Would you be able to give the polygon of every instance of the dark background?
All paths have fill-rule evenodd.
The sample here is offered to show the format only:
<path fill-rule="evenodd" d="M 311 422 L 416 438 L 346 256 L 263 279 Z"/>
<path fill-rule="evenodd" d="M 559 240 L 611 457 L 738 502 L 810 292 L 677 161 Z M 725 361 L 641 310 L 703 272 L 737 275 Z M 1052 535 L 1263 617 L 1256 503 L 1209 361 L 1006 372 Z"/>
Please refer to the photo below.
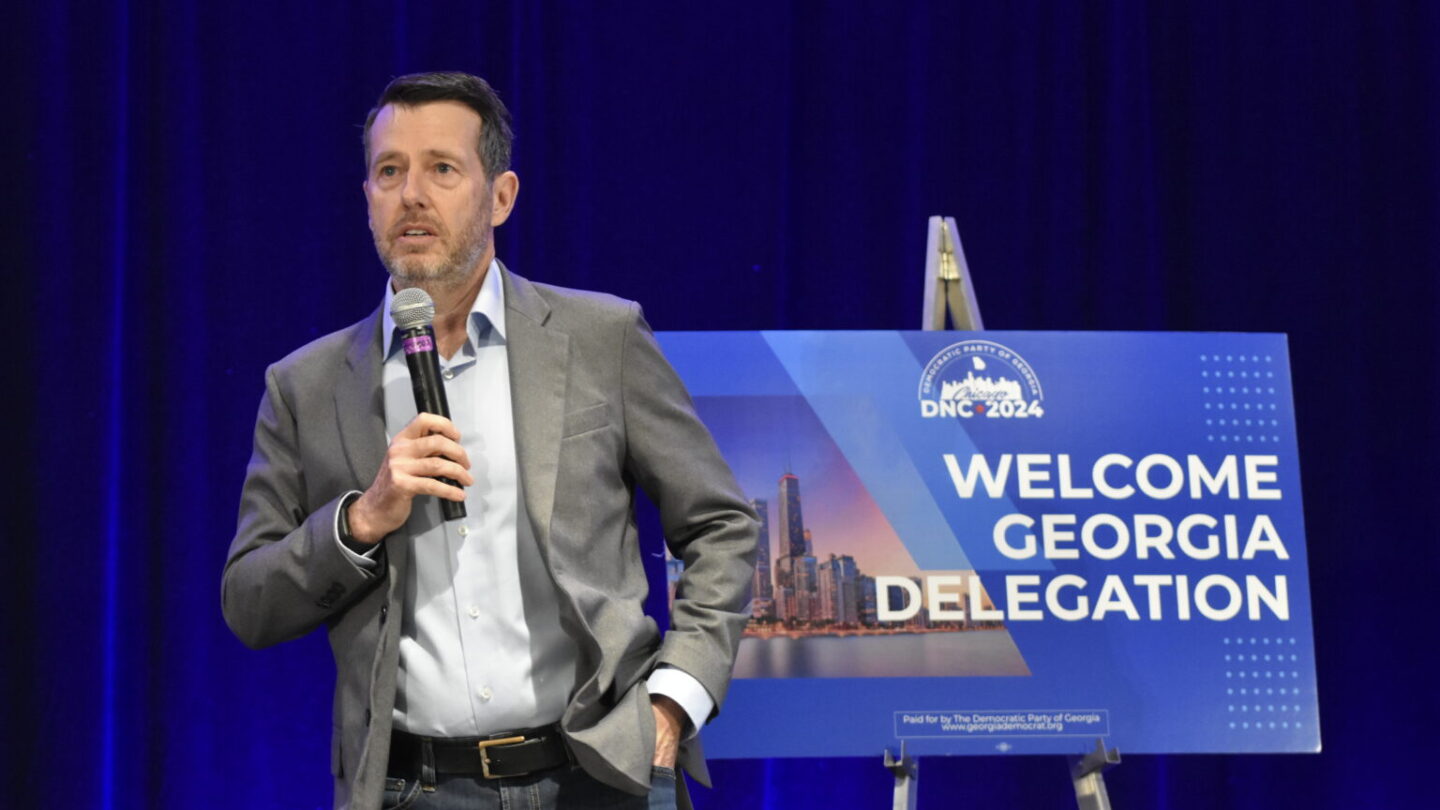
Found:
<path fill-rule="evenodd" d="M 3 238 L 9 334 L 5 430 L 3 789 L 5 805 L 80 808 L 314 808 L 328 805 L 330 660 L 320 636 L 259 653 L 245 650 L 222 625 L 217 593 L 265 366 L 307 340 L 356 320 L 379 302 L 384 278 L 365 228 L 359 122 L 390 76 L 421 69 L 466 69 L 490 78 L 516 114 L 519 211 L 499 233 L 499 254 L 522 275 L 639 299 L 657 329 L 886 329 L 918 327 L 926 215 L 955 215 L 990 328 L 1286 331 L 1290 336 L 1303 464 L 1325 753 L 1321 755 L 1130 757 L 1108 780 L 1117 808 L 1429 806 L 1440 704 L 1435 687 L 1436 468 L 1437 272 L 1440 267 L 1440 4 L 1419 2 L 989 3 L 290 2 L 101 4 L 60 0 L 8 9 L 3 32 Z M 701 808 L 888 807 L 890 785 L 876 760 L 716 762 L 717 789 L 697 796 Z M 921 807 L 1073 807 L 1060 758 L 926 759 Z"/>

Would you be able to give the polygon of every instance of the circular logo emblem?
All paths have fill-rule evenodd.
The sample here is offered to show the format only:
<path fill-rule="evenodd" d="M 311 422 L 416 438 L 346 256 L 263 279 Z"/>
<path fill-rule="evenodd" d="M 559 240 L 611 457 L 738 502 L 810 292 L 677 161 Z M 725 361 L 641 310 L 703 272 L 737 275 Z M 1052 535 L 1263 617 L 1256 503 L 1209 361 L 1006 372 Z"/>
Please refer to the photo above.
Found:
<path fill-rule="evenodd" d="M 1041 418 L 1044 414 L 1042 389 L 1036 373 L 1023 358 L 1003 345 L 987 340 L 969 340 L 947 346 L 935 355 L 922 372 L 918 394 L 921 416 L 925 418 Z"/>

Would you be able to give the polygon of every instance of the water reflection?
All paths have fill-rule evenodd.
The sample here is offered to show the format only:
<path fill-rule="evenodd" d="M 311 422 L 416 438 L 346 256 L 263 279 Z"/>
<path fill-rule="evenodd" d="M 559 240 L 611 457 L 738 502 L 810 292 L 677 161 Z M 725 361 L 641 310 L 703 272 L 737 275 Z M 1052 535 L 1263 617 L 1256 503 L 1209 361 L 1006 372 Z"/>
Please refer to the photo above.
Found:
<path fill-rule="evenodd" d="M 813 636 L 798 638 L 778 637 L 742 639 L 735 670 L 735 678 L 754 678 L 1027 676 L 1031 673 L 1007 632 L 994 630 L 850 637 Z"/>

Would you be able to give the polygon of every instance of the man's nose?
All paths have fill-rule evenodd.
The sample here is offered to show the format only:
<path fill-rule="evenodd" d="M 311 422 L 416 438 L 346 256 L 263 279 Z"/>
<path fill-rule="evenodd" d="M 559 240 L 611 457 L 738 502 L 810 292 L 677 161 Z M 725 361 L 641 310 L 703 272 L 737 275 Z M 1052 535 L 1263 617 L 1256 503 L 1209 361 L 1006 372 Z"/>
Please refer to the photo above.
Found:
<path fill-rule="evenodd" d="M 403 204 L 408 207 L 428 207 L 428 190 L 425 186 L 422 174 L 412 172 L 407 174 L 401 190 Z"/>

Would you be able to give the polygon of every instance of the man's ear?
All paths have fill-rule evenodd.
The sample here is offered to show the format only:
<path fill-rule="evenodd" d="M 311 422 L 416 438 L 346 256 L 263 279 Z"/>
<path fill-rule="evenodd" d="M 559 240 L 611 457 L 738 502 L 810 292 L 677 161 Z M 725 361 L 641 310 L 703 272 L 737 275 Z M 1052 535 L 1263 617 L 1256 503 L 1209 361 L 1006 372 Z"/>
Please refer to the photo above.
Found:
<path fill-rule="evenodd" d="M 506 171 L 495 178 L 491 185 L 492 204 L 491 227 L 497 227 L 503 224 L 508 218 L 513 210 L 518 192 L 518 176 L 512 171 Z"/>

